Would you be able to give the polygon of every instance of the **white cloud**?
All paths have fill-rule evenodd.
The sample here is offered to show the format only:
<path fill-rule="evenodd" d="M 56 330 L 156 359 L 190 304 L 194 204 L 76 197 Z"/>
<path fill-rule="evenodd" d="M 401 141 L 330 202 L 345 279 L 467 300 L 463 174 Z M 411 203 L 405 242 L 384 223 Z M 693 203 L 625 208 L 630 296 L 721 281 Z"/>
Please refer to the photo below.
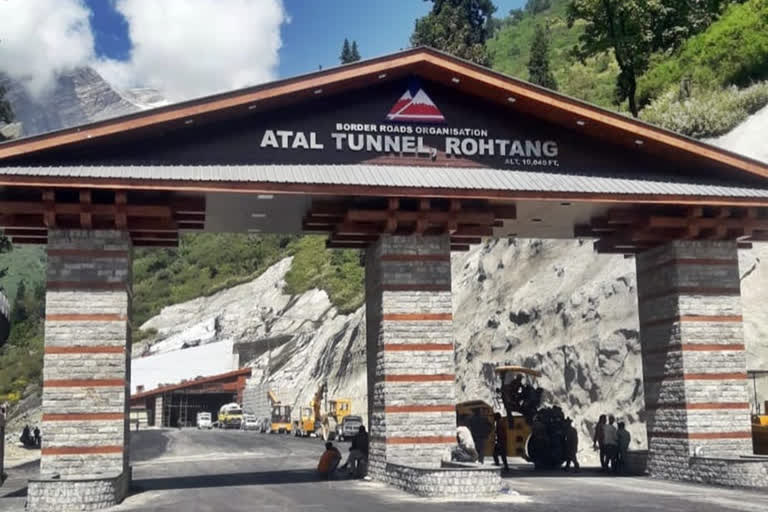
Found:
<path fill-rule="evenodd" d="M 25 84 L 31 94 L 39 96 L 46 92 L 52 85 L 55 77 L 59 72 L 85 64 L 93 57 L 93 37 L 89 22 L 89 11 L 80 0 L 0 0 L 0 70 Z"/>
<path fill-rule="evenodd" d="M 157 88 L 172 101 L 183 100 L 268 81 L 275 78 L 278 61 L 278 51 L 281 45 L 280 26 L 288 20 L 281 0 L 118 0 L 115 7 L 127 19 L 132 47 L 131 56 L 129 62 L 101 61 L 95 64 L 96 69 L 109 81 L 123 87 L 142 86 Z"/>

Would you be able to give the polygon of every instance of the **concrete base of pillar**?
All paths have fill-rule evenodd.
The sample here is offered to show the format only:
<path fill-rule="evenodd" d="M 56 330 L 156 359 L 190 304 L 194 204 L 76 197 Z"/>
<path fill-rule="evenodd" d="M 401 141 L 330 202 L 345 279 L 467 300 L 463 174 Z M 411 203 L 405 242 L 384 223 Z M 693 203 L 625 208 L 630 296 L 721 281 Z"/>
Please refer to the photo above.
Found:
<path fill-rule="evenodd" d="M 742 457 L 727 458 L 713 457 L 665 457 L 662 464 L 649 462 L 648 472 L 652 478 L 668 480 L 674 480 L 729 487 L 768 489 L 768 458 Z"/>
<path fill-rule="evenodd" d="M 107 477 L 80 479 L 42 478 L 29 479 L 26 509 L 41 512 L 61 512 L 98 510 L 114 506 L 120 503 L 128 494 L 132 478 L 130 467 L 128 471 L 113 477 Z"/>
<path fill-rule="evenodd" d="M 503 489 L 500 467 L 443 462 L 442 467 L 436 468 L 414 467 L 401 464 L 387 463 L 372 473 L 369 467 L 369 475 L 374 479 L 413 494 L 423 497 L 454 498 L 479 498 L 497 495 Z"/>

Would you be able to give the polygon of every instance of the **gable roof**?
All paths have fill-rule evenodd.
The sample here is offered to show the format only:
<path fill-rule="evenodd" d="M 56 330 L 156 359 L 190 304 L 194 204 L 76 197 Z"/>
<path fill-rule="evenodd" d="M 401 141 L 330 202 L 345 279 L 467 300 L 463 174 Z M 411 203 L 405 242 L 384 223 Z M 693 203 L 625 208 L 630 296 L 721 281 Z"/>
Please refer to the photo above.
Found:
<path fill-rule="evenodd" d="M 298 102 L 323 94 L 334 94 L 413 74 L 418 75 L 555 124 L 578 130 L 586 135 L 693 165 L 712 165 L 737 171 L 753 177 L 768 178 L 768 164 L 742 156 L 532 84 L 491 70 L 430 48 L 420 47 L 393 54 L 287 79 L 171 105 L 99 122 L 8 142 L 0 144 L 0 175 L 3 160 L 102 138 L 109 139 L 156 129 L 180 128 L 189 122 L 228 118 Z"/>

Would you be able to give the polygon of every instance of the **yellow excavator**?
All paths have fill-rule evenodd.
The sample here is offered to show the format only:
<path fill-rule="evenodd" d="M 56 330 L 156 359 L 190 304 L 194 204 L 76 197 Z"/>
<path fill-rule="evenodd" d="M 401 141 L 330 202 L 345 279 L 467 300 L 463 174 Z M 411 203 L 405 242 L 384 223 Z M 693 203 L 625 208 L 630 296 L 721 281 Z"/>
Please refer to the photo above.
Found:
<path fill-rule="evenodd" d="M 754 395 L 752 403 L 751 425 L 753 446 L 753 453 L 759 455 L 768 455 L 768 399 L 763 402 L 761 411 L 760 400 L 765 398 L 765 387 L 768 382 L 768 370 L 751 370 L 747 372 L 749 378 L 751 378 Z"/>
<path fill-rule="evenodd" d="M 315 432 L 319 433 L 324 441 L 331 440 L 339 437 L 340 433 L 340 429 L 344 419 L 351 414 L 351 400 L 347 399 L 338 399 L 328 400 L 326 409 L 322 407 L 324 402 L 327 389 L 326 384 L 322 383 L 319 387 L 311 403 L 315 420 Z"/>

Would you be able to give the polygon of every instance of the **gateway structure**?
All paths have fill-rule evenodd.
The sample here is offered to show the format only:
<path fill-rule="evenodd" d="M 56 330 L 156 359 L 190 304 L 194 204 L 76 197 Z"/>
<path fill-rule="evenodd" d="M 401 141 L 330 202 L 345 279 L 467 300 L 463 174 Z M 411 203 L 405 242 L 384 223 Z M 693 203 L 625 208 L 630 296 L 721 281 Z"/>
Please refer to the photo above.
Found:
<path fill-rule="evenodd" d="M 87 499 L 113 502 L 124 494 L 129 477 L 127 428 L 130 369 L 130 299 L 132 246 L 176 246 L 180 234 L 189 231 L 327 233 L 329 246 L 365 249 L 371 475 L 384 480 L 418 462 L 423 473 L 438 467 L 455 441 L 455 384 L 450 265 L 450 252 L 464 250 L 484 237 L 589 237 L 597 252 L 637 254 L 639 308 L 648 427 L 649 469 L 653 476 L 755 486 L 765 484 L 766 463 L 738 457 L 752 453 L 737 253 L 739 247 L 768 239 L 768 166 L 422 47 L 329 70 L 0 145 L 0 223 L 14 242 L 48 244 L 44 385 L 42 472 L 59 478 L 30 483 L 30 500 L 42 503 L 92 487 Z M 97 365 L 81 365 L 83 358 L 99 361 Z"/>

